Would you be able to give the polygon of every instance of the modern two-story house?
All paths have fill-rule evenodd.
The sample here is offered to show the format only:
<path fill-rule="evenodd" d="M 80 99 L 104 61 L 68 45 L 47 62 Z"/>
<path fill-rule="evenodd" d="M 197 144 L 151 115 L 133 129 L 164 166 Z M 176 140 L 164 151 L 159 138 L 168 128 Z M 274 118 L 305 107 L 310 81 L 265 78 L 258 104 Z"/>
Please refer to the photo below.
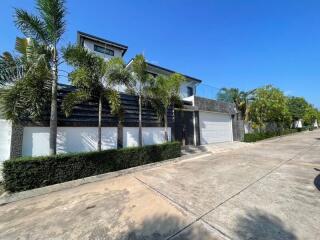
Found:
<path fill-rule="evenodd" d="M 205 144 L 217 142 L 223 142 L 237 140 L 241 140 L 241 134 L 232 124 L 232 119 L 239 120 L 238 113 L 232 104 L 219 102 L 213 100 L 197 97 L 197 86 L 202 83 L 202 80 L 182 74 L 186 77 L 186 82 L 181 86 L 180 95 L 185 101 L 188 112 L 184 111 L 181 117 L 178 113 L 182 111 L 176 111 L 176 117 L 182 124 L 181 129 L 176 127 L 176 132 L 175 136 L 179 135 L 181 139 L 186 137 L 185 142 L 188 144 Z M 114 56 L 123 57 L 128 48 L 127 46 L 104 39 L 82 32 L 78 32 L 78 43 L 89 50 L 94 52 L 100 56 L 107 60 Z M 177 72 L 167 68 L 148 63 L 147 67 L 150 74 L 154 76 L 161 74 L 168 75 Z M 191 129 L 194 130 L 197 123 L 199 126 L 198 134 L 196 130 L 191 134 Z M 127 64 L 128 69 L 132 65 L 133 58 Z M 188 119 L 191 119 L 192 126 L 188 126 Z M 194 114 L 193 111 L 199 111 L 198 114 Z M 194 119 L 198 116 L 198 120 Z"/>
<path fill-rule="evenodd" d="M 234 105 L 200 97 L 196 90 L 202 80 L 182 74 L 186 77 L 186 81 L 181 87 L 180 93 L 183 100 L 183 108 L 171 107 L 168 112 L 169 139 L 181 141 L 185 145 L 197 145 L 242 140 L 243 134 L 243 124 Z M 61 108 L 61 104 L 65 95 L 71 91 L 76 91 L 73 86 L 60 84 L 58 91 L 58 125 L 57 148 L 58 153 L 89 151 L 96 150 L 97 142 L 97 102 L 87 102 L 77 106 L 70 117 L 66 117 Z M 9 158 L 20 156 L 29 156 L 46 155 L 49 151 L 49 119 L 44 118 L 41 122 L 32 122 L 27 120 L 22 123 L 14 125 L 9 121 L 0 118 L 0 162 Z M 122 117 L 111 115 L 109 107 L 105 105 L 103 109 L 102 126 L 102 149 L 118 148 L 138 145 L 138 104 L 137 97 L 125 94 L 125 90 L 119 85 L 122 106 L 124 110 Z M 102 57 L 107 61 L 113 57 L 124 57 L 128 49 L 127 46 L 86 33 L 78 32 L 77 37 L 78 44 Z M 143 131 L 143 141 L 144 145 L 162 143 L 164 139 L 163 123 L 150 106 L 144 106 L 142 115 Z M 177 72 L 167 68 L 148 63 L 147 71 L 154 76 L 161 74 L 165 75 Z M 127 63 L 127 68 L 131 68 L 132 60 Z"/>
<path fill-rule="evenodd" d="M 77 35 L 78 44 L 89 50 L 102 57 L 107 61 L 113 57 L 123 57 L 125 54 L 128 48 L 127 46 L 94 36 L 83 32 L 78 32 Z M 181 87 L 181 97 L 186 98 L 195 95 L 197 85 L 201 83 L 201 80 L 185 75 L 184 75 L 187 81 Z M 147 68 L 148 73 L 155 77 L 160 74 L 165 75 L 175 73 L 175 71 L 160 66 L 154 65 L 156 64 L 147 63 Z M 130 68 L 133 60 L 132 58 L 127 64 L 127 68 Z"/>

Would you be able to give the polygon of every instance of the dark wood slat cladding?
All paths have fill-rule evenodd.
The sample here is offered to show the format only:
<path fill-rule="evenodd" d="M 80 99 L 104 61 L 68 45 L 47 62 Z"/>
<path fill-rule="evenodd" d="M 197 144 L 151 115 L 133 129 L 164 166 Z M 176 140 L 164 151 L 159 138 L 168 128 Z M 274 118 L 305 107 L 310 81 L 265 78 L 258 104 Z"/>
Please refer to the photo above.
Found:
<path fill-rule="evenodd" d="M 72 113 L 69 117 L 66 117 L 61 108 L 63 99 L 69 92 L 75 91 L 74 87 L 66 85 L 59 85 L 58 92 L 58 126 L 93 127 L 98 126 L 98 103 L 94 101 L 89 101 L 75 106 Z M 138 127 L 138 97 L 121 93 L 120 95 L 123 112 L 123 117 L 122 126 L 127 127 Z M 142 114 L 143 126 L 148 127 L 161 127 L 163 126 L 156 113 L 151 106 L 145 105 L 142 110 Z M 109 105 L 104 101 L 102 115 L 102 127 L 114 127 L 119 125 L 119 117 L 111 114 Z M 36 123 L 27 121 L 22 124 L 30 126 L 49 126 L 49 119 L 50 115 L 48 111 L 47 113 L 44 113 L 44 120 Z M 168 109 L 168 122 L 169 128 L 173 126 L 174 117 L 173 108 Z"/>

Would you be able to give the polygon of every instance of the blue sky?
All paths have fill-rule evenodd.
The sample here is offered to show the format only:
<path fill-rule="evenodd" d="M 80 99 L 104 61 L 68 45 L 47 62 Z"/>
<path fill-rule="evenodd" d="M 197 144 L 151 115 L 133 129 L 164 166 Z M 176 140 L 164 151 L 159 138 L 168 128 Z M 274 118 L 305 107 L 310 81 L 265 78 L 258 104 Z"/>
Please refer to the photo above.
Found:
<path fill-rule="evenodd" d="M 207 90 L 223 87 L 236 87 L 247 90 L 268 84 L 272 84 L 280 88 L 287 94 L 305 97 L 310 102 L 320 108 L 320 13 L 320 1 L 303 0 L 198 0 L 134 0 L 93 0 L 87 1 L 67 0 L 68 13 L 67 18 L 67 30 L 62 43 L 76 42 L 76 31 L 79 30 L 127 45 L 129 49 L 124 58 L 130 60 L 135 54 L 143 52 L 147 59 L 151 62 L 203 80 L 204 86 Z M 20 7 L 34 12 L 34 0 L 2 0 L 0 11 L 0 51 L 12 51 L 14 47 L 15 36 L 23 36 L 15 27 L 13 21 L 13 7 Z"/>

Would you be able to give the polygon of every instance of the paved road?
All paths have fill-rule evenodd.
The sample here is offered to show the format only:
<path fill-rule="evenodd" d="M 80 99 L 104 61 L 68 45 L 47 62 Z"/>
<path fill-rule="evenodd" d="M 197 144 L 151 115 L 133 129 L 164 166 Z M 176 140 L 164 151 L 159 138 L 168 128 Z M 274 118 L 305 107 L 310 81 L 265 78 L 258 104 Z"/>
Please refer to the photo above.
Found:
<path fill-rule="evenodd" d="M 77 187 L 5 205 L 0 207 L 0 239 L 141 239 L 282 239 L 320 239 L 320 158 L 320 131 L 313 131 L 262 142 L 249 147 L 226 153 L 207 155 L 203 157 L 164 165 L 129 175 Z"/>

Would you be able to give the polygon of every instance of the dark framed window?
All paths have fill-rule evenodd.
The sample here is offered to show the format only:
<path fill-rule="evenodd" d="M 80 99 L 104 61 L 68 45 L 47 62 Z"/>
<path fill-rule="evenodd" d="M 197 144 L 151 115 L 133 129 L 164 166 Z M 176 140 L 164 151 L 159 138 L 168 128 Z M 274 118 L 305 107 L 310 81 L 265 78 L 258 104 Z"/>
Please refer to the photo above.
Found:
<path fill-rule="evenodd" d="M 193 96 L 193 87 L 187 87 L 187 93 L 188 97 L 191 96 Z"/>
<path fill-rule="evenodd" d="M 98 52 L 112 56 L 114 56 L 114 51 L 105 47 L 100 46 L 98 45 L 94 45 L 94 51 Z"/>

